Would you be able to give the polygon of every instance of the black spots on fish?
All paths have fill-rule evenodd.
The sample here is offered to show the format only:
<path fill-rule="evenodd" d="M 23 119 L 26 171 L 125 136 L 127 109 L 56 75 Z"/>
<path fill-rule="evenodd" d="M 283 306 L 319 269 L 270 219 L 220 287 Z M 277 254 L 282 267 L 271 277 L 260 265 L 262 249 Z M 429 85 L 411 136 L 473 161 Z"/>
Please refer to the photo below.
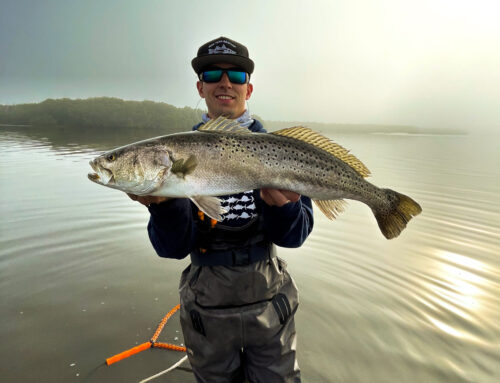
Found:
<path fill-rule="evenodd" d="M 384 196 L 391 204 L 392 205 L 399 202 L 399 198 L 398 197 L 395 193 L 390 193 L 392 192 L 388 189 L 383 189 Z"/>

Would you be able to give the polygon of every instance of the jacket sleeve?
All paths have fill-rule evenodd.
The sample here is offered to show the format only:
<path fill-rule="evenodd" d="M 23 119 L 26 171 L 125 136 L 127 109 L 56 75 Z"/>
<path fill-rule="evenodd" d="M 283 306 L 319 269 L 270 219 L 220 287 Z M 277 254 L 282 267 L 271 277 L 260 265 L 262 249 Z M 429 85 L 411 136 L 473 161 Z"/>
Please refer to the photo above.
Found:
<path fill-rule="evenodd" d="M 196 232 L 195 225 L 192 214 L 192 205 L 189 199 L 182 199 L 171 199 L 159 204 L 152 204 L 148 209 L 151 214 L 148 226 L 148 232 L 150 240 L 155 250 L 160 257 L 180 259 L 184 258 L 191 252 L 195 239 Z"/>
<path fill-rule="evenodd" d="M 300 201 L 288 203 L 281 207 L 267 205 L 264 201 L 261 201 L 262 205 L 262 213 L 264 216 L 264 228 L 269 239 L 278 246 L 292 248 L 301 246 L 312 230 L 314 222 L 312 206 L 310 198 L 301 195 Z"/>

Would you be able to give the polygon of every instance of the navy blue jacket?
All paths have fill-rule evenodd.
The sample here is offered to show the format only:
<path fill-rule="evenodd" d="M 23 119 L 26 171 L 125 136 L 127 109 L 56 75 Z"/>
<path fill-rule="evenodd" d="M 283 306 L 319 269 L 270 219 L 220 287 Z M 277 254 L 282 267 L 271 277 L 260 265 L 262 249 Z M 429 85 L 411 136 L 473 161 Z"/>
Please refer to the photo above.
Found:
<path fill-rule="evenodd" d="M 196 243 L 197 235 L 197 228 L 193 212 L 197 207 L 187 198 L 170 199 L 160 204 L 151 204 L 149 210 L 151 214 L 148 226 L 148 231 L 151 242 L 158 255 L 162 257 L 181 259 L 186 257 L 193 249 Z M 307 197 L 301 196 L 300 201 L 288 203 L 281 207 L 270 206 L 260 200 L 259 193 L 254 193 L 256 199 L 255 204 L 258 208 L 257 213 L 262 215 L 264 219 L 263 231 L 267 240 L 281 247 L 300 247 L 313 229 L 313 214 L 311 200 Z M 253 124 L 247 128 L 254 132 L 266 132 L 259 121 L 255 120 Z M 192 129 L 196 130 L 201 124 L 198 124 Z"/>

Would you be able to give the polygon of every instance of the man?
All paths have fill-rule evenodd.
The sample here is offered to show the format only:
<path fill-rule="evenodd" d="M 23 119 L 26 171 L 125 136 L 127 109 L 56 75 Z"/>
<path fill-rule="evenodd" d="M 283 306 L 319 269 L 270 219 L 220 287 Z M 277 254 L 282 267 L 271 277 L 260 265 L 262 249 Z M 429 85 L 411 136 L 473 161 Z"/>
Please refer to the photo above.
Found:
<path fill-rule="evenodd" d="M 198 382 L 242 382 L 246 379 L 251 382 L 300 382 L 300 373 L 296 359 L 294 317 L 298 304 L 297 289 L 287 271 L 285 262 L 275 256 L 275 246 L 299 247 L 312 230 L 313 217 L 310 199 L 289 191 L 270 189 L 262 189 L 221 197 L 224 207 L 228 210 L 219 224 L 203 215 L 189 199 L 172 199 L 161 197 L 130 197 L 149 207 L 151 215 L 148 227 L 150 239 L 159 256 L 181 259 L 191 254 L 191 264 L 182 274 L 180 283 L 181 323 L 190 362 Z M 191 64 L 198 77 L 197 88 L 200 96 L 205 99 L 208 111 L 194 130 L 207 121 L 222 116 L 236 120 L 253 132 L 265 132 L 260 122 L 251 118 L 246 107 L 246 101 L 252 96 L 253 86 L 249 80 L 255 66 L 244 45 L 222 36 L 201 46 Z"/>

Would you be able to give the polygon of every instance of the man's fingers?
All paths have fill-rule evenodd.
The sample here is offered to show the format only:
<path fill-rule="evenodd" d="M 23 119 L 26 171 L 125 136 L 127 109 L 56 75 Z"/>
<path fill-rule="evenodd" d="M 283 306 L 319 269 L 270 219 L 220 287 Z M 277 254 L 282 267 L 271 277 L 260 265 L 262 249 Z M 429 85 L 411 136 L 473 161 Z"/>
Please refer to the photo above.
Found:
<path fill-rule="evenodd" d="M 291 191 L 285 190 L 281 190 L 280 188 L 280 192 L 290 201 L 293 202 L 297 202 L 300 198 L 300 194 Z"/>
<path fill-rule="evenodd" d="M 132 194 L 126 193 L 131 199 L 140 203 L 146 206 L 163 202 L 169 199 L 169 197 L 149 196 L 139 196 Z"/>
<path fill-rule="evenodd" d="M 157 197 L 152 196 L 154 197 L 151 197 L 150 204 L 155 203 L 153 204 L 158 204 L 170 199 L 172 198 L 170 197 L 161 197 L 155 196 Z"/>
<path fill-rule="evenodd" d="M 263 199 L 265 203 L 271 206 L 273 206 L 277 205 L 277 201 L 274 198 L 271 192 L 271 189 L 261 189 L 261 198 Z"/>
<path fill-rule="evenodd" d="M 273 189 L 269 189 L 271 190 L 269 192 L 275 202 L 275 205 L 279 207 L 280 207 L 291 201 L 279 190 Z"/>
<path fill-rule="evenodd" d="M 261 197 L 268 205 L 281 207 L 282 206 L 289 202 L 296 202 L 300 199 L 300 195 L 294 192 L 284 190 L 272 189 L 267 189 L 263 188 L 265 189 L 261 189 Z"/>

